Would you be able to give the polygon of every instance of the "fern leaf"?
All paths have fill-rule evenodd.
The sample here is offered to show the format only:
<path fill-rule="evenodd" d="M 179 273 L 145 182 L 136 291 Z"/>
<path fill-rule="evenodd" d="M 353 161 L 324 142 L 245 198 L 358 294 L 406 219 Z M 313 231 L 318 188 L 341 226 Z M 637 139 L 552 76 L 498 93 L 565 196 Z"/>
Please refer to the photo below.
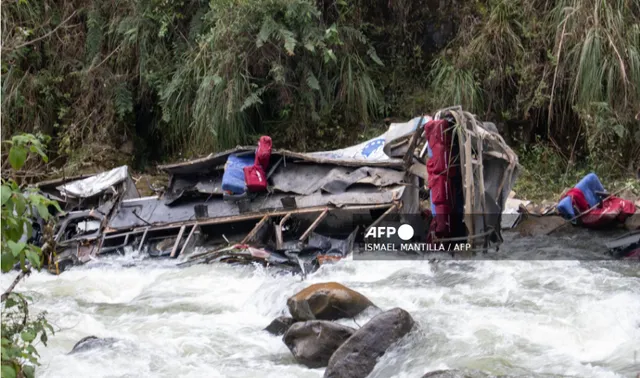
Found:
<path fill-rule="evenodd" d="M 258 34 L 256 42 L 256 46 L 259 48 L 263 46 L 275 32 L 277 28 L 277 25 L 274 20 L 270 17 L 266 17 L 263 22 L 262 26 Z"/>
<path fill-rule="evenodd" d="M 368 51 L 367 53 L 372 60 L 377 64 L 381 66 L 385 66 L 384 65 L 382 61 L 377 54 L 377 53 L 374 47 L 372 46 L 371 46 Z"/>
<path fill-rule="evenodd" d="M 85 43 L 85 50 L 87 61 L 92 61 L 97 54 L 101 51 L 101 49 L 103 38 L 103 26 L 104 22 L 101 16 L 97 10 L 91 10 L 88 15 L 87 24 L 87 31 Z"/>
<path fill-rule="evenodd" d="M 116 86 L 114 94 L 114 104 L 116 112 L 121 120 L 129 113 L 133 112 L 133 100 L 131 91 L 127 87 L 125 83 L 121 83 Z"/>
<path fill-rule="evenodd" d="M 190 41 L 195 41 L 201 30 L 204 23 L 203 19 L 206 13 L 207 8 L 201 6 L 191 20 L 189 27 L 188 37 Z"/>
<path fill-rule="evenodd" d="M 318 80 L 315 75 L 311 72 L 308 72 L 306 78 L 306 82 L 309 87 L 314 90 L 319 91 L 320 89 L 320 85 Z"/>
<path fill-rule="evenodd" d="M 309 41 L 304 44 L 304 47 L 309 51 L 313 53 L 314 51 L 315 53 L 315 47 L 313 43 Z"/>
<path fill-rule="evenodd" d="M 247 97 L 244 102 L 240 109 L 240 112 L 242 112 L 249 108 L 253 106 L 258 105 L 263 103 L 260 97 L 264 93 L 265 89 L 266 88 L 260 88 Z"/>
<path fill-rule="evenodd" d="M 134 44 L 138 39 L 139 29 L 137 19 L 134 17 L 124 17 L 118 24 L 116 29 L 118 33 L 122 35 L 126 41 L 130 44 Z"/>
<path fill-rule="evenodd" d="M 286 52 L 287 50 L 288 55 L 293 56 L 294 54 L 294 50 L 297 44 L 294 33 L 286 29 L 280 29 L 279 33 L 281 38 L 284 40 L 284 45 Z"/>
<path fill-rule="evenodd" d="M 275 83 L 281 84 L 285 83 L 284 67 L 280 64 L 276 62 L 274 62 L 270 70 L 270 74 L 273 79 Z"/>

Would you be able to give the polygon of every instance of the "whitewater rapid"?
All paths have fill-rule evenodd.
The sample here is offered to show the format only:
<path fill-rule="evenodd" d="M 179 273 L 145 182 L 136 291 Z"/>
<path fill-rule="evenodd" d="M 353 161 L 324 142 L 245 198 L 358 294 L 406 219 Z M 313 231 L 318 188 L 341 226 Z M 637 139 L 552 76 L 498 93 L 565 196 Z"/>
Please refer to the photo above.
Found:
<path fill-rule="evenodd" d="M 278 274 L 276 270 L 253 266 L 202 265 L 179 269 L 172 260 L 144 260 L 138 255 L 103 259 L 55 276 L 44 272 L 31 275 L 16 288 L 33 296 L 32 312 L 47 310 L 49 319 L 57 331 L 46 347 L 39 346 L 42 364 L 37 371 L 37 377 L 322 377 L 324 369 L 310 369 L 298 364 L 280 338 L 262 331 L 274 317 L 288 314 L 286 298 L 312 283 L 336 281 L 364 294 L 383 310 L 401 306 L 413 316 L 418 326 L 409 336 L 382 357 L 370 377 L 419 377 L 432 370 L 452 368 L 475 369 L 493 373 L 537 376 L 556 375 L 580 377 L 634 377 L 640 370 L 640 271 L 637 264 L 606 261 L 504 261 L 440 262 L 434 265 L 424 261 L 344 261 L 322 268 L 304 281 L 298 276 Z M 78 340 L 89 335 L 118 338 L 114 345 L 71 355 L 67 354 Z M 2 289 L 7 288 L 15 274 L 1 276 Z M 358 327 L 353 320 L 344 320 L 343 324 Z M 368 319 L 355 319 L 360 326 Z"/>

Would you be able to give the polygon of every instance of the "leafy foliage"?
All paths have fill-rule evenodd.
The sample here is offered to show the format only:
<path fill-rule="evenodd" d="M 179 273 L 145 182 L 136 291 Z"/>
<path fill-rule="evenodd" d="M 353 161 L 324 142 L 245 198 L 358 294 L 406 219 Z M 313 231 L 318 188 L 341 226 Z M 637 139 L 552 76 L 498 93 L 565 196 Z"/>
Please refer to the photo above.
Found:
<path fill-rule="evenodd" d="M 11 293 L 3 304 L 2 315 L 2 377 L 34 377 L 39 355 L 35 347 L 38 341 L 47 346 L 49 334 L 53 334 L 54 330 L 45 317 L 46 313 L 40 313 L 34 318 L 29 317 L 28 302 L 32 298 L 16 293 Z"/>
<path fill-rule="evenodd" d="M 1 198 L 1 269 L 3 273 L 11 271 L 16 264 L 22 272 L 28 274 L 32 268 L 41 270 L 44 256 L 41 248 L 28 242 L 33 235 L 32 221 L 37 215 L 46 221 L 51 217 L 49 206 L 60 209 L 57 203 L 29 190 L 24 190 L 13 179 L 3 180 L 0 190 Z M 48 332 L 54 332 L 42 313 L 34 319 L 29 316 L 28 303 L 29 298 L 20 294 L 11 292 L 12 287 L 2 298 L 2 355 L 1 359 L 2 377 L 34 377 L 38 354 L 34 344 L 37 339 L 45 345 L 48 339 Z M 42 139 L 29 134 L 16 135 L 9 141 L 4 142 L 10 147 L 8 156 L 12 168 L 16 171 L 20 170 L 26 162 L 30 154 L 34 154 L 47 161 Z M 22 279 L 21 274 L 15 280 Z"/>
<path fill-rule="evenodd" d="M 549 139 L 567 163 L 574 161 L 580 152 L 585 156 L 613 156 L 617 164 L 640 163 L 640 135 L 635 117 L 640 99 L 640 6 L 638 2 L 621 0 L 609 1 L 588 0 L 528 1 L 490 0 L 477 6 L 471 17 L 464 22 L 450 50 L 437 59 L 433 67 L 433 90 L 442 94 L 438 105 L 459 103 L 485 113 L 485 117 L 508 123 L 514 120 L 523 120 L 518 127 L 529 125 L 519 130 L 505 130 L 513 134 L 522 133 L 523 141 L 530 142 L 534 133 Z M 484 98 L 483 105 L 476 99 Z"/>
<path fill-rule="evenodd" d="M 269 123 L 274 131 L 283 130 L 280 142 L 287 143 L 293 142 L 305 147 L 309 132 L 322 120 L 341 114 L 351 122 L 362 119 L 367 120 L 378 113 L 381 98 L 373 82 L 367 60 L 375 61 L 375 53 L 361 32 L 338 23 L 327 26 L 322 21 L 320 12 L 310 0 L 280 0 L 262 1 L 241 1 L 211 2 L 211 8 L 204 16 L 206 26 L 197 39 L 199 45 L 186 51 L 184 61 L 188 63 L 177 70 L 170 82 L 160 93 L 167 135 L 177 144 L 176 148 L 203 150 L 228 147 L 247 142 L 251 134 L 265 128 L 260 124 Z M 277 126 L 296 124 L 295 129 Z"/>
<path fill-rule="evenodd" d="M 208 1 L 130 0 L 109 1 L 83 0 L 2 2 L 2 77 L 3 139 L 20 131 L 52 135 L 51 160 L 67 166 L 67 172 L 91 163 L 107 168 L 119 164 L 203 154 L 255 141 L 257 133 L 270 133 L 276 145 L 297 149 L 333 148 L 352 143 L 368 129 L 380 127 L 381 118 L 391 115 L 404 119 L 445 106 L 461 104 L 497 124 L 512 145 L 536 143 L 536 137 L 556 150 L 565 166 L 607 155 L 611 167 L 625 172 L 640 161 L 640 130 L 636 118 L 640 96 L 640 3 L 633 0 L 538 0 L 422 1 L 408 0 L 384 2 L 329 0 L 219 0 Z M 121 146 L 135 143 L 132 157 Z"/>
<path fill-rule="evenodd" d="M 130 138 L 145 144 L 151 140 L 166 153 L 204 153 L 249 142 L 257 131 L 273 133 L 280 144 L 295 143 L 300 149 L 313 144 L 313 131 L 318 128 L 345 127 L 377 118 L 382 107 L 382 98 L 374 80 L 372 67 L 382 67 L 382 62 L 360 28 L 342 16 L 327 22 L 313 0 L 233 0 L 207 1 L 128 0 L 116 2 L 69 0 L 59 3 L 48 1 L 40 2 L 3 2 L 3 34 L 8 36 L 3 47 L 3 109 L 10 109 L 3 132 L 4 138 L 20 131 L 54 134 L 55 152 L 79 164 L 86 160 L 107 162 L 119 155 L 118 148 Z M 22 31 L 28 25 L 31 36 L 24 38 Z M 54 59 L 41 59 L 40 51 Z M 52 32 L 59 39 L 46 37 Z"/>

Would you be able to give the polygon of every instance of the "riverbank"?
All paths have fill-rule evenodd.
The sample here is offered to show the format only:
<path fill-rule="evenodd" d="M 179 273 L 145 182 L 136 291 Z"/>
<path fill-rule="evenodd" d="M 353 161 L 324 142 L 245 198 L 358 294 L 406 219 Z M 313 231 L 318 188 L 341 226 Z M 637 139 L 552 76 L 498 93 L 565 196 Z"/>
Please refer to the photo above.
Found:
<path fill-rule="evenodd" d="M 565 190 L 572 187 L 582 178 L 590 172 L 596 173 L 604 186 L 609 192 L 623 191 L 623 197 L 635 201 L 640 193 L 640 178 L 633 170 L 618 166 L 605 159 L 601 161 L 582 162 L 578 164 L 570 163 L 556 150 L 543 143 L 538 143 L 526 148 L 520 147 L 515 150 L 522 168 L 516 181 L 514 189 L 519 199 L 528 200 L 538 203 L 545 201 L 557 201 Z"/>

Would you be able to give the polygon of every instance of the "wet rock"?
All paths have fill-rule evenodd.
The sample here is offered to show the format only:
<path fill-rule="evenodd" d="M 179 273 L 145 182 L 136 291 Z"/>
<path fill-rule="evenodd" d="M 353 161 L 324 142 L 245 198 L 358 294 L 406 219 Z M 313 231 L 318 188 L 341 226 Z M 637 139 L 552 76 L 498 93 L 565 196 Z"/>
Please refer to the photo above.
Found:
<path fill-rule="evenodd" d="M 336 350 L 329 361 L 323 378 L 364 378 L 368 376 L 376 365 L 378 358 L 382 356 L 390 346 L 406 335 L 413 327 L 414 321 L 409 313 L 398 307 L 376 316 L 358 330 L 343 344 Z"/>
<path fill-rule="evenodd" d="M 334 282 L 328 282 L 311 285 L 288 299 L 287 305 L 293 318 L 297 320 L 334 320 L 342 318 L 350 318 L 359 314 L 367 308 L 374 305 L 371 301 L 361 294 L 338 283 Z"/>
<path fill-rule="evenodd" d="M 540 203 L 541 204 L 530 203 L 525 206 L 525 209 L 531 214 L 540 215 L 538 216 L 544 215 L 553 210 L 557 204 L 554 202 L 545 200 Z"/>
<path fill-rule="evenodd" d="M 284 316 L 280 316 L 272 321 L 264 330 L 272 334 L 277 336 L 284 335 L 287 331 L 295 322 L 294 318 Z"/>
<path fill-rule="evenodd" d="M 626 219 L 625 224 L 625 228 L 630 231 L 639 230 L 640 230 L 640 212 L 636 212 L 636 213 Z"/>
<path fill-rule="evenodd" d="M 74 346 L 69 354 L 73 354 L 86 351 L 97 348 L 113 345 L 118 340 L 114 338 L 99 338 L 95 336 L 87 336 L 78 341 Z"/>
<path fill-rule="evenodd" d="M 326 367 L 332 355 L 355 331 L 354 329 L 349 327 L 323 320 L 313 320 L 293 324 L 285 334 L 283 340 L 298 362 L 310 368 L 315 368 Z"/>
<path fill-rule="evenodd" d="M 559 216 L 528 216 L 523 218 L 518 225 L 513 229 L 522 236 L 541 236 L 545 235 L 568 221 Z M 565 226 L 569 229 L 570 229 L 570 226 Z"/>

